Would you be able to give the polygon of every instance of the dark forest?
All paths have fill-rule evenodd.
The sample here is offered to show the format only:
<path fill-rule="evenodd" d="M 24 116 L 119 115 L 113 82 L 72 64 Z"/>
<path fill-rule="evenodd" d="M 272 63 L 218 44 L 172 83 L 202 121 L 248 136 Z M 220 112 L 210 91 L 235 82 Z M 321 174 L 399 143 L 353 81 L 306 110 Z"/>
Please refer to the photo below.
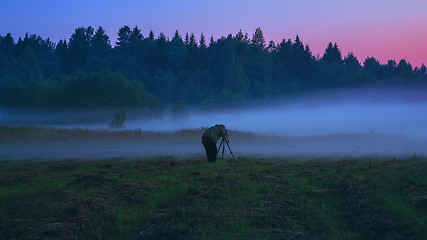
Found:
<path fill-rule="evenodd" d="M 426 68 L 424 64 L 414 68 L 405 60 L 390 60 L 384 65 L 373 57 L 368 57 L 361 62 L 351 53 L 344 57 L 336 43 L 328 43 L 322 56 L 315 56 L 297 35 L 294 40 L 284 38 L 280 43 L 266 42 L 261 29 L 257 28 L 252 37 L 240 31 L 234 35 L 230 34 L 215 40 L 211 36 L 209 40 L 202 34 L 197 37 L 193 34 L 180 35 L 177 30 L 171 39 L 160 33 L 157 37 L 151 30 L 148 36 L 143 36 L 137 25 L 133 28 L 125 26 L 119 29 L 117 42 L 113 45 L 102 27 L 95 29 L 91 27 L 78 27 L 68 40 L 61 40 L 57 43 L 34 34 L 28 34 L 16 40 L 9 34 L 0 37 L 0 105 L 7 108 L 20 107 L 35 109 L 88 109 L 111 108 L 131 108 L 142 109 L 148 112 L 161 112 L 164 108 L 183 103 L 188 106 L 198 106 L 208 109 L 226 103 L 244 103 L 252 100 L 288 97 L 318 90 L 369 87 L 396 86 L 418 86 L 427 84 Z"/>

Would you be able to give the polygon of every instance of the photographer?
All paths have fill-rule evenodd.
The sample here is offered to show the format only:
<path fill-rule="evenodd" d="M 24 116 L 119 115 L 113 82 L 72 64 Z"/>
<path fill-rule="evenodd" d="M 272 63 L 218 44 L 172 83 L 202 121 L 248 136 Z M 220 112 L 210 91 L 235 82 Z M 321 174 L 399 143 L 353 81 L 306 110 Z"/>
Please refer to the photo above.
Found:
<path fill-rule="evenodd" d="M 202 143 L 205 148 L 208 161 L 209 162 L 216 162 L 216 158 L 218 150 L 216 145 L 218 141 L 221 137 L 225 139 L 228 143 L 228 135 L 227 130 L 226 130 L 224 125 L 220 124 L 221 125 L 216 125 L 209 128 L 203 133 L 202 138 Z"/>

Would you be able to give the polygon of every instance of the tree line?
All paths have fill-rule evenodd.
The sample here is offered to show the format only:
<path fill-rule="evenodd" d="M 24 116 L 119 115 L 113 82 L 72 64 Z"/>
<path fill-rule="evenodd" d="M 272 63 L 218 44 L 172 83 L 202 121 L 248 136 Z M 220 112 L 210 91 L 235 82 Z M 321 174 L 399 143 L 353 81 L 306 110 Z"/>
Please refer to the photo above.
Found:
<path fill-rule="evenodd" d="M 27 34 L 15 41 L 10 33 L 0 37 L 0 105 L 7 107 L 17 106 L 35 108 L 104 108 L 119 107 L 144 109 L 151 112 L 160 111 L 166 106 L 170 106 L 175 103 L 211 107 L 221 104 L 294 95 L 320 89 L 344 88 L 370 86 L 426 84 L 427 80 L 425 64 L 414 68 L 404 58 L 398 61 L 390 60 L 384 65 L 373 57 L 367 57 L 362 63 L 351 53 L 344 57 L 336 43 L 329 43 L 322 56 L 314 56 L 308 45 L 304 44 L 297 35 L 294 40 L 284 38 L 279 44 L 272 41 L 267 43 L 260 28 L 256 29 L 252 37 L 240 31 L 234 35 L 230 34 L 215 40 L 211 36 L 208 41 L 202 32 L 197 38 L 194 34 L 181 35 L 177 30 L 171 39 L 160 33 L 157 37 L 151 30 L 148 36 L 144 36 L 138 27 L 123 26 L 119 29 L 117 42 L 113 45 L 104 28 L 81 27 L 76 29 L 69 39 L 55 43 L 49 39 L 43 39 L 35 34 Z"/>

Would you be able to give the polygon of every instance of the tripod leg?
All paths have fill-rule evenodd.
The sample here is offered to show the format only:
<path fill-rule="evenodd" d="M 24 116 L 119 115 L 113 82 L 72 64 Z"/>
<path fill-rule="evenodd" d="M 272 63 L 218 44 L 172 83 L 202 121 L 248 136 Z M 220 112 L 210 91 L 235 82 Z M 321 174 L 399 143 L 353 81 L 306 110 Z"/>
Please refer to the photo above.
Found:
<path fill-rule="evenodd" d="M 222 162 L 224 158 L 225 145 L 226 144 L 223 144 L 222 157 Z M 224 140 L 223 139 L 223 141 L 224 141 Z"/>
<path fill-rule="evenodd" d="M 223 144 L 224 140 L 222 140 L 217 151 L 217 156 L 219 152 L 221 148 L 221 147 Z"/>
<path fill-rule="evenodd" d="M 233 158 L 234 161 L 235 159 L 233 153 L 229 145 L 228 141 L 226 141 L 226 143 Z M 225 144 L 224 143 L 224 145 L 225 145 Z"/>

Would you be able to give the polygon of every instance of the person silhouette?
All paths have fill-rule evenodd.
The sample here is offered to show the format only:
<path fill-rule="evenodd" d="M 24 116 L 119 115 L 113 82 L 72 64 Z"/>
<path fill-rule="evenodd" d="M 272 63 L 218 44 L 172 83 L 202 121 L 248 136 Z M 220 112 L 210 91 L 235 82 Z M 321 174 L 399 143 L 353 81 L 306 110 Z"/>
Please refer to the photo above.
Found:
<path fill-rule="evenodd" d="M 205 148 L 206 153 L 208 162 L 216 162 L 216 158 L 218 150 L 216 145 L 218 141 L 221 137 L 228 141 L 228 134 L 226 129 L 224 125 L 222 124 L 218 124 L 216 125 L 211 127 L 206 130 L 203 134 L 201 138 L 202 138 L 202 143 Z"/>

